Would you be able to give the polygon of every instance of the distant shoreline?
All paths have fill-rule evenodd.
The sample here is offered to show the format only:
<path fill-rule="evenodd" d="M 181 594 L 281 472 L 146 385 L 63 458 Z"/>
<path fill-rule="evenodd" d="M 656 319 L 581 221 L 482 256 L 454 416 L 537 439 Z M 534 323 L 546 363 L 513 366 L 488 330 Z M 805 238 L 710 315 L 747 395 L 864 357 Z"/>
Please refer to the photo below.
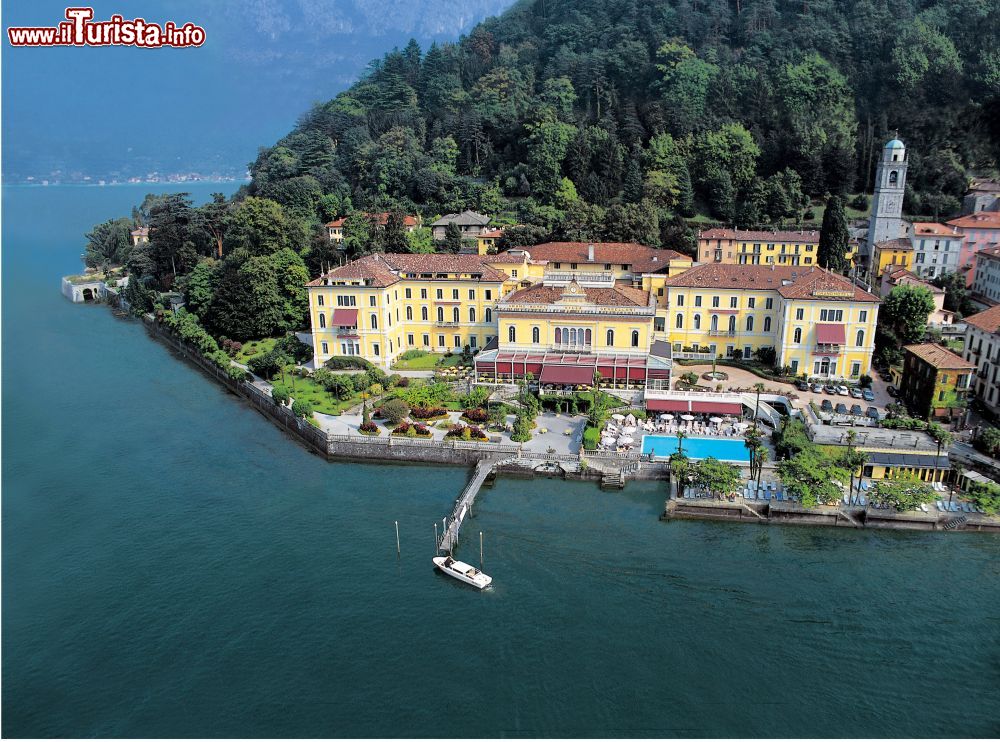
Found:
<path fill-rule="evenodd" d="M 226 180 L 214 180 L 162 181 L 121 182 L 105 183 L 62 183 L 11 183 L 3 182 L 3 188 L 41 188 L 64 187 L 106 187 L 139 186 L 145 185 L 152 186 L 178 186 L 201 185 L 222 185 L 236 183 L 250 183 L 250 178 L 235 178 Z"/>

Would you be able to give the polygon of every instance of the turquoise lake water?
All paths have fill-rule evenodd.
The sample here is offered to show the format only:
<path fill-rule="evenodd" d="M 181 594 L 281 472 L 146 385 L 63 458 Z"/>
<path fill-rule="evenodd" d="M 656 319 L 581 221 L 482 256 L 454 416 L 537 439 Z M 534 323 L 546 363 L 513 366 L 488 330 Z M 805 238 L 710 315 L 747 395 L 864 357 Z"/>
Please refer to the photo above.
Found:
<path fill-rule="evenodd" d="M 693 459 L 702 459 L 712 457 L 723 461 L 740 462 L 749 462 L 749 453 L 745 446 L 742 438 L 736 439 L 718 437 L 714 438 L 685 437 L 681 449 L 687 456 Z M 666 457 L 678 450 L 678 437 L 669 435 L 644 435 L 641 450 L 643 454 L 653 453 L 657 456 Z"/>
<path fill-rule="evenodd" d="M 150 187 L 9 189 L 3 190 L 2 733 L 6 736 L 867 736 L 995 736 L 1000 734 L 1000 539 L 969 534 L 898 533 L 693 522 L 659 522 L 664 486 L 630 483 L 622 493 L 553 480 L 502 480 L 483 492 L 456 555 L 475 563 L 479 530 L 495 588 L 480 594 L 432 571 L 433 524 L 446 514 L 469 474 L 461 469 L 325 463 L 147 337 L 139 324 L 116 319 L 103 307 L 70 305 L 58 292 L 58 276 L 78 270 L 83 232 L 95 221 L 126 212 Z M 397 560 L 393 523 L 398 519 L 403 553 Z"/>

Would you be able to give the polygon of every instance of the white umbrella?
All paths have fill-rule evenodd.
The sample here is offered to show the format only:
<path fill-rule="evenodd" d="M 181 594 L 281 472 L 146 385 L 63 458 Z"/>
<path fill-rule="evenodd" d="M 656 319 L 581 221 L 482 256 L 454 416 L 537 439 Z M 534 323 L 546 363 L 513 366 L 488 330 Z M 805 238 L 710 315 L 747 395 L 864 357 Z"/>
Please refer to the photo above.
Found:
<path fill-rule="evenodd" d="M 628 445 L 633 443 L 634 441 L 632 437 L 627 435 L 624 435 L 617 440 L 619 445 Z"/>
<path fill-rule="evenodd" d="M 626 416 L 625 421 L 627 425 L 635 425 L 636 421 L 636 418 L 630 413 Z"/>
<path fill-rule="evenodd" d="M 601 439 L 601 444 L 607 447 L 614 445 L 616 441 L 615 437 L 611 436 L 606 436 Z"/>
<path fill-rule="evenodd" d="M 625 416 L 619 413 L 616 413 L 611 416 L 613 420 L 619 421 L 623 421 L 626 419 Z"/>
<path fill-rule="evenodd" d="M 634 434 L 637 430 L 637 427 L 634 425 L 629 425 L 622 428 L 621 432 L 626 435 Z"/>
<path fill-rule="evenodd" d="M 683 414 L 685 415 L 681 415 L 681 419 L 685 421 L 692 421 L 695 419 L 693 415 L 689 414 Z"/>
<path fill-rule="evenodd" d="M 668 421 L 673 420 L 674 415 L 670 414 L 662 414 L 658 417 L 662 420 Z"/>
<path fill-rule="evenodd" d="M 710 417 L 710 422 L 717 424 L 718 424 L 722 422 L 722 418 L 718 417 Z"/>

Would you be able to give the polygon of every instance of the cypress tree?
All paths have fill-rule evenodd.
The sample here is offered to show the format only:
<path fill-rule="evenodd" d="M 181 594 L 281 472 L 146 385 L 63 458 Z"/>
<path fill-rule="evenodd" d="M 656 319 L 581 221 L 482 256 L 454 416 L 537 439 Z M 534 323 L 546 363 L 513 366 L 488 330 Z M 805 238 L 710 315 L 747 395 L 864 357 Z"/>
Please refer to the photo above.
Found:
<path fill-rule="evenodd" d="M 818 250 L 818 261 L 821 266 L 836 272 L 843 272 L 847 267 L 846 253 L 848 248 L 849 234 L 843 200 L 838 196 L 834 195 L 829 198 L 824 215 Z"/>

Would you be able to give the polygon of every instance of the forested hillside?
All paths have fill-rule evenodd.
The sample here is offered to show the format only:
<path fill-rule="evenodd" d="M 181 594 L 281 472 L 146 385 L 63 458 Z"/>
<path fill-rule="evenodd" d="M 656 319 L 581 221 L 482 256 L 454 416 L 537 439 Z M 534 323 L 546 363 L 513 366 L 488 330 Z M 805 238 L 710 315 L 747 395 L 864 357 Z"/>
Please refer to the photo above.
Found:
<path fill-rule="evenodd" d="M 585 236 L 652 237 L 678 214 L 707 213 L 721 221 L 743 225 L 800 219 L 805 196 L 870 190 L 876 152 L 895 129 L 908 144 L 911 158 L 907 213 L 943 215 L 958 207 L 969 168 L 990 169 L 997 159 L 1000 80 L 1000 1 L 988 0 L 527 0 L 479 26 L 459 43 L 433 46 L 424 53 L 415 43 L 385 55 L 354 87 L 305 114 L 295 131 L 257 156 L 250 193 L 275 200 L 298 213 L 326 218 L 356 208 L 401 208 L 433 214 L 473 206 L 493 215 L 516 203 L 512 217 L 563 237 Z"/>

